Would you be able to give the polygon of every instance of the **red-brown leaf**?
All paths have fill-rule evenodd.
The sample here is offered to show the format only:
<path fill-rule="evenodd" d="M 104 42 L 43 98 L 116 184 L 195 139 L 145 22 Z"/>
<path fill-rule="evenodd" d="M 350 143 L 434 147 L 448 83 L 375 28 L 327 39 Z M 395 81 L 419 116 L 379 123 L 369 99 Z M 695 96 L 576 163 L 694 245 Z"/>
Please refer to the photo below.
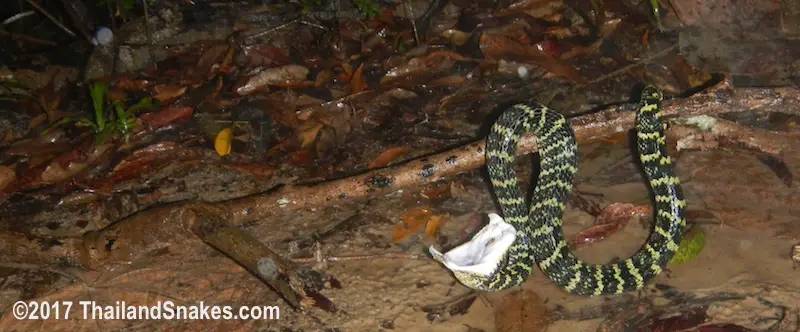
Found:
<path fill-rule="evenodd" d="M 368 164 L 367 168 L 374 168 L 383 167 L 387 165 L 396 159 L 401 157 L 408 153 L 411 150 L 407 147 L 394 147 L 385 151 Z"/>
<path fill-rule="evenodd" d="M 168 107 L 156 112 L 142 114 L 139 118 L 147 123 L 151 127 L 155 128 L 164 126 L 177 121 L 185 119 L 191 116 L 193 112 L 193 107 Z"/>
<path fill-rule="evenodd" d="M 589 227 L 578 232 L 573 238 L 572 245 L 576 245 L 596 242 L 614 233 L 626 225 L 629 218 L 635 213 L 639 211 L 638 207 L 628 203 L 613 203 L 602 210 L 599 216 L 595 219 L 594 226 Z"/>

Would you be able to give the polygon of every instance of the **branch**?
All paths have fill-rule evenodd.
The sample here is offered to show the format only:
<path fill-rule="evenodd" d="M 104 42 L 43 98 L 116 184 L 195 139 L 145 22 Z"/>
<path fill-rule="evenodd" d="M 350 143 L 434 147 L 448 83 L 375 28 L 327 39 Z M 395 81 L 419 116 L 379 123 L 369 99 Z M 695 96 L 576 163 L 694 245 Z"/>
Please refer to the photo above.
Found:
<path fill-rule="evenodd" d="M 219 203 L 231 211 L 232 221 L 238 223 L 262 219 L 303 208 L 318 208 L 370 197 L 375 197 L 418 185 L 423 185 L 446 179 L 482 166 L 484 162 L 484 141 L 480 140 L 463 146 L 394 166 L 371 170 L 363 174 L 312 185 L 301 185 L 287 186 L 273 192 L 232 201 Z M 800 115 L 800 91 L 794 88 L 752 88 L 734 89 L 726 79 L 710 89 L 687 98 L 665 101 L 662 109 L 665 116 L 677 116 L 689 118 L 701 115 L 715 116 L 724 113 L 776 109 L 788 114 Z M 570 120 L 579 141 L 593 140 L 627 131 L 634 126 L 635 112 L 629 112 L 630 106 L 621 105 L 612 107 L 596 113 L 575 117 Z M 519 143 L 517 155 L 523 155 L 537 151 L 536 139 L 531 135 L 526 135 Z M 780 151 L 787 141 L 783 140 L 773 148 L 767 142 L 780 134 L 771 133 L 770 135 L 755 135 L 763 138 L 752 146 L 769 147 L 767 151 Z M 732 135 L 743 128 L 732 123 L 724 123 L 720 133 Z M 752 129 L 738 134 L 739 141 L 749 139 L 748 135 L 758 132 Z"/>

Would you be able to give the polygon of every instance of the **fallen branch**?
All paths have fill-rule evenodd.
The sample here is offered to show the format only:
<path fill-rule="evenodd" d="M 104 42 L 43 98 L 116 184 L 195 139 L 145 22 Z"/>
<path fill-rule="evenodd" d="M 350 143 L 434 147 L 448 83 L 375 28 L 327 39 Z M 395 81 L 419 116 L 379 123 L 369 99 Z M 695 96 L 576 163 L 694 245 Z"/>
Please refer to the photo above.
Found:
<path fill-rule="evenodd" d="M 201 240 L 224 253 L 269 285 L 289 303 L 295 308 L 306 308 L 314 305 L 329 311 L 335 311 L 333 304 L 326 298 L 315 291 L 305 288 L 306 283 L 300 275 L 292 262 L 286 260 L 253 237 L 240 229 L 228 225 L 224 218 L 224 212 L 201 204 L 197 204 L 186 207 L 193 212 L 190 228 Z"/>
<path fill-rule="evenodd" d="M 414 186 L 433 183 L 479 167 L 484 164 L 484 141 L 480 140 L 448 151 L 410 161 L 404 164 L 369 171 L 363 174 L 313 185 L 285 186 L 273 192 L 227 202 L 218 203 L 231 211 L 232 222 L 237 223 L 259 220 L 302 208 L 318 208 L 389 193 Z M 690 97 L 666 101 L 662 108 L 665 116 L 678 116 L 688 118 L 700 115 L 714 116 L 724 113 L 776 109 L 788 114 L 800 115 L 800 90 L 793 88 L 753 88 L 735 89 L 726 80 L 707 90 Z M 614 106 L 602 111 L 572 118 L 571 122 L 578 141 L 589 141 L 627 131 L 634 126 L 635 114 L 628 105 Z M 535 138 L 527 134 L 519 143 L 517 154 L 522 155 L 535 152 L 537 148 Z M 780 147 L 771 147 L 767 142 L 778 134 L 770 135 L 756 135 L 764 138 L 755 147 L 769 147 L 767 151 L 780 151 Z M 732 124 L 726 124 L 722 133 L 734 134 L 736 130 Z M 745 140 L 747 134 L 739 134 L 739 140 Z M 753 130 L 745 133 L 758 133 Z"/>
<path fill-rule="evenodd" d="M 731 144 L 732 143 L 777 156 L 781 156 L 784 149 L 800 136 L 794 133 L 782 133 L 741 125 L 734 122 L 715 117 L 706 116 L 710 123 L 708 128 L 691 128 L 682 125 L 671 128 L 675 136 L 678 137 L 677 146 L 678 150 L 697 149 L 703 150 L 708 149 L 714 149 L 725 143 Z"/>

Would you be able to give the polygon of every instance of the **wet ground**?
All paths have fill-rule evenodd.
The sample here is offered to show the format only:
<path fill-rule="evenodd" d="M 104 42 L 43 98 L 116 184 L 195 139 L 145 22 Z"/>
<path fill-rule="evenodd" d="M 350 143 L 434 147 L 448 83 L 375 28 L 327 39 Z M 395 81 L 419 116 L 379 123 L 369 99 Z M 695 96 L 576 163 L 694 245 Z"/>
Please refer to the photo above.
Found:
<path fill-rule="evenodd" d="M 149 30 L 132 19 L 116 29 L 121 48 L 95 47 L 42 26 L 9 25 L 15 33 L 49 37 L 79 58 L 90 57 L 84 72 L 51 56 L 46 47 L 2 41 L 17 52 L 0 52 L 10 65 L 0 69 L 2 75 L 0 181 L 0 330 L 129 330 L 133 329 L 271 331 L 800 331 L 800 193 L 792 176 L 800 171 L 800 97 L 795 62 L 797 8 L 672 0 L 672 7 L 654 11 L 646 1 L 597 2 L 521 1 L 504 10 L 485 2 L 411 1 L 380 8 L 367 19 L 364 8 L 315 6 L 303 0 L 298 5 L 164 3 L 154 9 Z M 671 264 L 642 291 L 594 298 L 566 294 L 537 270 L 522 286 L 500 292 L 476 293 L 458 283 L 449 271 L 428 256 L 428 246 L 449 249 L 467 240 L 496 208 L 484 167 L 481 141 L 494 119 L 512 101 L 540 101 L 571 117 L 580 144 L 579 175 L 564 217 L 564 233 L 593 241 L 572 246 L 579 257 L 592 264 L 628 257 L 639 249 L 651 230 L 651 199 L 625 132 L 633 126 L 631 96 L 644 82 L 656 85 L 670 97 L 663 107 L 671 122 L 667 143 L 686 196 L 691 233 L 705 239 L 682 263 Z M 83 320 L 77 307 L 70 319 L 19 320 L 12 315 L 16 301 L 86 301 L 112 306 L 119 301 L 141 305 L 170 300 L 179 305 L 279 306 L 280 318 L 269 320 Z M 261 249 L 295 263 L 272 260 L 280 274 L 261 274 L 247 258 Z M 109 83 L 101 96 L 107 127 L 93 118 L 92 84 L 82 78 Z M 518 175 L 527 184 L 537 175 L 536 153 L 518 160 Z M 212 211 L 211 223 L 196 211 Z M 157 46 L 145 47 L 149 37 Z"/>

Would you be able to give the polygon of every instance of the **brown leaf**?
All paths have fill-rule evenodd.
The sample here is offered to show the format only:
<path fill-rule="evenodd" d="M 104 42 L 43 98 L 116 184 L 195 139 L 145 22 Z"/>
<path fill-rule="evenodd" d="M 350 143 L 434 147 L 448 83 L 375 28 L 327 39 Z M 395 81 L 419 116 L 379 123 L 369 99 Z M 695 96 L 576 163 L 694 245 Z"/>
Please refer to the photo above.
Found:
<path fill-rule="evenodd" d="M 619 230 L 627 224 L 629 218 L 635 213 L 639 211 L 638 207 L 628 203 L 613 203 L 602 210 L 599 216 L 595 219 L 594 226 L 583 229 L 574 235 L 571 245 L 583 244 L 597 242 Z"/>
<path fill-rule="evenodd" d="M 487 59 L 494 60 L 502 59 L 507 60 L 533 63 L 538 66 L 557 76 L 562 76 L 577 83 L 588 83 L 573 66 L 559 59 L 548 55 L 545 52 L 528 45 L 519 42 L 511 38 L 504 36 L 483 34 L 480 38 L 480 46 L 481 50 Z"/>
<path fill-rule="evenodd" d="M 418 207 L 406 211 L 400 218 L 401 223 L 397 224 L 394 229 L 392 235 L 392 241 L 396 243 L 400 242 L 412 234 L 417 232 L 425 225 L 432 215 L 429 208 L 425 207 Z"/>
<path fill-rule="evenodd" d="M 1 166 L 0 164 L 0 192 L 10 184 L 16 179 L 16 174 L 14 170 L 6 166 Z"/>
<path fill-rule="evenodd" d="M 363 64 L 357 68 L 353 74 L 352 78 L 350 81 L 351 93 L 357 93 L 363 91 L 367 89 L 367 84 L 364 79 L 362 71 L 363 69 Z"/>
<path fill-rule="evenodd" d="M 228 54 L 233 52 L 234 48 L 229 45 L 220 44 L 211 47 L 205 50 L 198 60 L 193 71 L 196 79 L 206 79 L 211 77 L 220 71 L 224 72 L 224 70 L 220 70 L 222 67 L 222 63 L 228 60 Z"/>
<path fill-rule="evenodd" d="M 440 34 L 445 38 L 452 44 L 459 46 L 463 45 L 469 38 L 471 34 L 466 32 L 454 29 L 447 29 Z"/>
<path fill-rule="evenodd" d="M 268 44 L 255 44 L 247 48 L 246 51 L 250 65 L 254 67 L 265 67 L 290 64 L 292 60 L 282 49 Z"/>
<path fill-rule="evenodd" d="M 307 150 L 300 150 L 293 152 L 289 155 L 290 157 L 290 162 L 294 165 L 304 165 L 311 164 L 314 159 L 312 153 Z"/>
<path fill-rule="evenodd" d="M 59 183 L 67 180 L 75 176 L 86 169 L 95 162 L 113 151 L 113 144 L 105 144 L 95 145 L 88 151 L 83 151 L 79 147 L 54 159 L 45 169 L 41 174 L 40 178 L 43 183 Z"/>
<path fill-rule="evenodd" d="M 150 83 L 149 81 L 142 79 L 134 79 L 128 76 L 123 76 L 118 78 L 115 82 L 114 87 L 127 91 L 140 91 L 145 89 Z"/>
<path fill-rule="evenodd" d="M 168 107 L 159 111 L 143 114 L 139 118 L 147 123 L 154 128 L 162 127 L 168 124 L 190 117 L 193 112 L 193 107 Z"/>
<path fill-rule="evenodd" d="M 117 182 L 135 178 L 142 174 L 150 172 L 172 161 L 179 159 L 185 159 L 187 154 L 179 145 L 174 142 L 168 141 L 163 141 L 140 149 L 135 151 L 129 156 L 121 161 L 114 167 L 113 172 L 105 181 L 110 181 Z M 109 187 L 102 185 L 97 185 L 100 187 Z"/>
<path fill-rule="evenodd" d="M 325 70 L 320 71 L 317 75 L 314 81 L 314 86 L 316 87 L 320 87 L 327 86 L 333 76 L 333 72 L 329 69 L 325 69 Z"/>
<path fill-rule="evenodd" d="M 613 224 L 606 224 L 596 225 L 583 229 L 573 236 L 573 240 L 571 245 L 575 245 L 593 243 L 601 240 L 611 234 L 622 228 L 623 225 L 619 223 Z"/>
<path fill-rule="evenodd" d="M 422 193 L 423 196 L 430 200 L 436 201 L 437 200 L 443 200 L 452 197 L 451 191 L 451 187 L 452 187 L 450 183 L 434 183 L 426 186 Z"/>
<path fill-rule="evenodd" d="M 386 74 L 381 78 L 380 83 L 382 85 L 394 83 L 403 80 L 417 79 L 422 80 L 442 72 L 449 70 L 456 62 L 450 57 L 439 54 L 433 54 L 428 56 L 413 58 L 406 63 L 388 70 Z"/>
<path fill-rule="evenodd" d="M 376 158 L 368 164 L 367 168 L 377 168 L 386 166 L 393 161 L 407 154 L 411 149 L 407 147 L 392 147 L 382 153 Z"/>
<path fill-rule="evenodd" d="M 108 96 L 109 99 L 114 102 L 124 102 L 128 97 L 128 92 L 125 90 L 121 89 L 117 87 L 109 87 L 107 92 Z"/>
<path fill-rule="evenodd" d="M 295 113 L 296 109 L 297 95 L 288 91 L 281 91 L 268 95 L 264 102 L 263 110 L 269 117 L 278 124 L 292 129 L 297 128 L 300 124 Z"/>
<path fill-rule="evenodd" d="M 56 153 L 60 154 L 71 149 L 73 145 L 69 142 L 69 138 L 64 130 L 60 128 L 56 128 L 42 135 L 37 135 L 31 138 L 24 139 L 14 142 L 9 148 L 5 150 L 5 154 L 17 156 L 26 156 L 30 157 L 46 155 Z"/>
<path fill-rule="evenodd" d="M 324 124 L 316 121 L 307 121 L 301 125 L 297 134 L 302 148 L 306 147 L 315 142 L 321 129 L 324 127 Z"/>
<path fill-rule="evenodd" d="M 249 78 L 246 83 L 234 89 L 238 95 L 246 95 L 262 89 L 269 85 L 280 85 L 284 86 L 288 85 L 297 84 L 304 81 L 309 73 L 309 69 L 303 66 L 292 64 L 289 65 L 267 69 Z"/>
<path fill-rule="evenodd" d="M 552 317 L 543 300 L 534 292 L 530 290 L 523 290 L 510 293 L 504 297 L 499 306 L 495 307 L 495 323 L 496 331 L 501 332 L 542 332 L 546 330 L 552 321 Z"/>
<path fill-rule="evenodd" d="M 168 84 L 153 86 L 153 92 L 154 94 L 152 98 L 161 102 L 161 103 L 165 103 L 170 100 L 173 100 L 181 96 L 185 93 L 187 88 L 185 86 L 181 86 Z"/>
<path fill-rule="evenodd" d="M 429 86 L 458 86 L 464 83 L 465 79 L 463 76 L 457 75 L 451 75 L 432 80 L 429 82 Z"/>

